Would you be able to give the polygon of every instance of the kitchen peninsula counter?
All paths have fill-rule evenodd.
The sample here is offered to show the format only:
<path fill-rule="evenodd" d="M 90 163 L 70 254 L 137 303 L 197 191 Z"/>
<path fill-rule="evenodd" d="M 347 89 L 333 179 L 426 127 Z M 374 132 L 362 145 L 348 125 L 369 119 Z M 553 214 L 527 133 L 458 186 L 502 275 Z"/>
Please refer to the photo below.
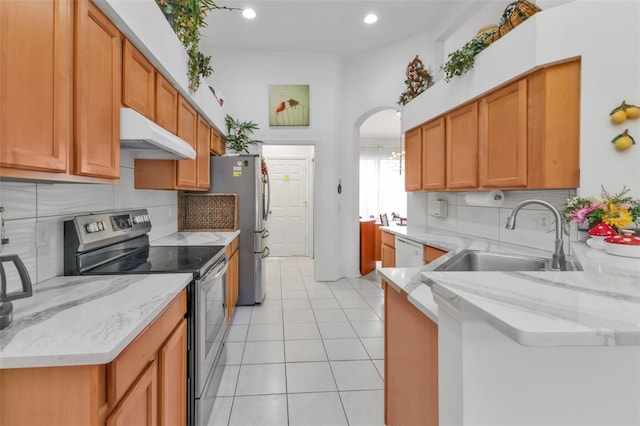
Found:
<path fill-rule="evenodd" d="M 178 274 L 150 274 L 95 276 L 61 276 L 33 285 L 33 296 L 14 301 L 13 322 L 6 328 L 0 331 L 0 369 L 106 364 L 112 361 L 168 306 L 193 278 L 192 274 L 182 273 Z"/>
<path fill-rule="evenodd" d="M 579 242 L 571 241 L 572 257 L 581 263 L 583 271 L 493 272 L 449 272 L 432 270 L 464 249 L 526 254 L 549 258 L 551 253 L 519 246 L 437 231 L 412 230 L 401 227 L 389 227 L 397 234 L 449 252 L 422 268 L 382 268 L 378 271 L 393 290 L 406 292 L 408 301 L 438 324 L 439 424 L 475 425 L 482 424 L 502 425 L 525 424 L 554 425 L 617 425 L 640 424 L 640 288 L 640 259 L 613 256 Z"/>

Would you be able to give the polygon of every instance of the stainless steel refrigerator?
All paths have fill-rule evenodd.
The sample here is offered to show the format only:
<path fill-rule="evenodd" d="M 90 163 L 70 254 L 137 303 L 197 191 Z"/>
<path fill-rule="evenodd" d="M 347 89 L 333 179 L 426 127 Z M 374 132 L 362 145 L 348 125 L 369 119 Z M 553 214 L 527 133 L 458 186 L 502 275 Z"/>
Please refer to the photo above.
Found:
<path fill-rule="evenodd" d="M 269 201 L 270 195 L 267 170 L 262 167 L 261 157 L 257 155 L 241 155 L 237 156 L 214 156 L 210 157 L 211 169 L 211 182 L 209 193 L 238 193 L 238 216 L 240 233 L 239 238 L 239 284 L 238 305 L 252 305 L 262 302 L 266 294 L 265 281 L 265 270 L 264 259 L 269 256 L 267 222 L 269 211 Z"/>

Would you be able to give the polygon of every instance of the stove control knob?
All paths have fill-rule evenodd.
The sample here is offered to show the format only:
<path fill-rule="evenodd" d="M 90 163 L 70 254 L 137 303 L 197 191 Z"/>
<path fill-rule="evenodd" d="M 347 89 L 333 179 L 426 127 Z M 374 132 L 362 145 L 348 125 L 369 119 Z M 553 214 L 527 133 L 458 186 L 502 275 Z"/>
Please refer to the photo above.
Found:
<path fill-rule="evenodd" d="M 139 216 L 134 216 L 133 218 L 133 222 L 134 224 L 138 224 L 143 222 L 142 216 L 138 215 Z"/>
<path fill-rule="evenodd" d="M 105 225 L 103 221 L 98 221 L 100 222 L 97 222 L 99 232 L 100 231 L 104 230 L 106 229 Z"/>
<path fill-rule="evenodd" d="M 91 222 L 85 225 L 85 229 L 87 233 L 93 233 L 99 231 L 99 230 L 98 226 L 96 222 Z"/>

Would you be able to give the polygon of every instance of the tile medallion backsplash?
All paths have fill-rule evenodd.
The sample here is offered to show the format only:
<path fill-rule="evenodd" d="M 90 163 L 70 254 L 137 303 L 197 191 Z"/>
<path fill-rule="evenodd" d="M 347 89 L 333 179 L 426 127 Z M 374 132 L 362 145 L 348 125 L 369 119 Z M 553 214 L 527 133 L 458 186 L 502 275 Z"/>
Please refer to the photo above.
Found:
<path fill-rule="evenodd" d="M 120 174 L 120 181 L 117 185 L 101 184 L 38 183 L 0 182 L 0 206 L 4 207 L 5 235 L 9 239 L 9 243 L 0 247 L 0 254 L 18 254 L 27 267 L 33 284 L 57 276 L 63 275 L 63 221 L 81 214 L 136 208 L 148 208 L 152 221 L 151 240 L 177 231 L 177 191 L 141 190 L 134 189 L 134 177 L 133 160 L 127 151 L 122 151 Z M 36 231 L 48 228 L 48 238 L 40 244 L 37 243 Z"/>

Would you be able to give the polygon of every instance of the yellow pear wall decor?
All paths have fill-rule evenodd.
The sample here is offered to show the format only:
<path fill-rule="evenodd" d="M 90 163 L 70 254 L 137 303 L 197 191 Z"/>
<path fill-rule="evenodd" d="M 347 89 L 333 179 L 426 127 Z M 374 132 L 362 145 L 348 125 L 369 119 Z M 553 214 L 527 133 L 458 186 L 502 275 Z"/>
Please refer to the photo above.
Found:
<path fill-rule="evenodd" d="M 622 101 L 621 105 L 617 107 L 610 112 L 610 117 L 611 121 L 615 124 L 620 124 L 628 119 L 636 119 L 640 117 L 640 107 L 632 104 L 627 104 L 626 101 Z"/>
<path fill-rule="evenodd" d="M 628 128 L 624 132 L 618 135 L 612 139 L 611 143 L 613 143 L 615 147 L 618 151 L 624 151 L 628 149 L 633 145 L 635 145 L 635 141 L 633 137 L 628 133 Z"/>

